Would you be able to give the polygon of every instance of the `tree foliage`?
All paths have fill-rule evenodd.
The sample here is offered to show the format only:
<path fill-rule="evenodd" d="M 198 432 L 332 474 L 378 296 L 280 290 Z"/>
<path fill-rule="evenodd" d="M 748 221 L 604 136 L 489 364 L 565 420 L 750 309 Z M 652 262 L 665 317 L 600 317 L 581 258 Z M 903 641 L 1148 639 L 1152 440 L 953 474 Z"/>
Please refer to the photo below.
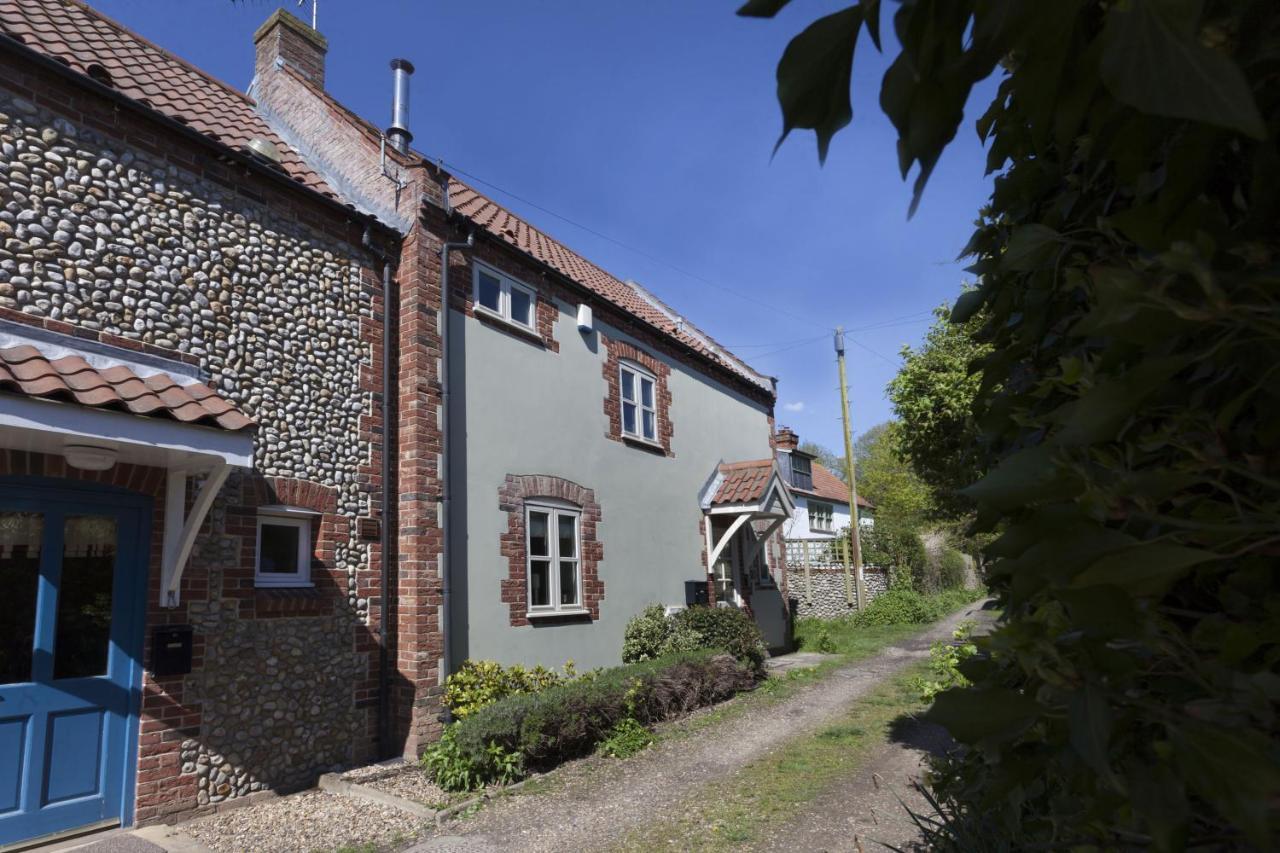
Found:
<path fill-rule="evenodd" d="M 898 422 L 885 422 L 872 427 L 859 437 L 854 447 L 859 494 L 875 505 L 876 524 L 893 523 L 922 530 L 934 514 L 934 497 L 930 488 L 917 474 L 899 452 L 902 428 Z"/>
<path fill-rule="evenodd" d="M 898 454 L 909 461 L 915 472 L 936 491 L 937 510 L 948 519 L 963 518 L 973 505 L 959 491 L 977 480 L 983 472 L 984 458 L 972 407 L 981 381 L 973 365 L 991 351 L 972 336 L 980 329 L 980 317 L 963 324 L 949 323 L 949 310 L 941 307 L 923 343 L 917 348 L 903 347 L 903 365 L 888 387 L 888 395 L 902 426 L 893 434 Z"/>
<path fill-rule="evenodd" d="M 893 17 L 900 52 L 884 76 L 880 103 L 898 129 L 903 177 L 918 164 L 913 205 L 960 120 L 971 86 L 994 72 L 1001 76 L 998 94 L 976 125 L 998 178 L 968 248 L 979 286 L 956 302 L 954 321 L 984 316 L 976 340 L 988 346 L 974 408 L 981 439 L 998 464 L 967 492 L 979 507 L 979 526 L 1002 529 L 988 574 L 1006 618 L 963 669 L 973 686 L 940 694 L 931 713 L 969 748 L 938 767 L 934 781 L 952 846 L 970 849 L 1274 849 L 1280 845 L 1280 585 L 1280 154 L 1280 3 L 1258 0 L 902 0 Z M 825 143 L 848 119 L 848 63 L 860 28 L 878 29 L 880 3 L 863 1 L 806 33 L 824 58 L 809 63 L 789 49 L 777 71 L 786 129 L 813 127 Z M 786 3 L 760 0 L 743 12 L 774 13 Z"/>
<path fill-rule="evenodd" d="M 816 442 L 806 441 L 799 444 L 799 450 L 816 458 L 819 463 L 844 482 L 846 476 L 844 456 Z"/>

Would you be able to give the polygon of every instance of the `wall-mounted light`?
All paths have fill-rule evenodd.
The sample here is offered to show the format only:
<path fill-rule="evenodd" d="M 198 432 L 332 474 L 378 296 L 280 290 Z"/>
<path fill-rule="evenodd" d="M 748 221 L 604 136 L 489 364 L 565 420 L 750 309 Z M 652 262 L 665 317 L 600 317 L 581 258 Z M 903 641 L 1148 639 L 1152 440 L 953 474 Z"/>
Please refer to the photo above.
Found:
<path fill-rule="evenodd" d="M 85 444 L 66 444 L 64 448 L 64 457 L 68 465 L 77 469 L 91 471 L 102 471 L 110 469 L 116 464 L 118 453 L 116 449 L 105 446 Z"/>
<path fill-rule="evenodd" d="M 577 323 L 579 331 L 585 333 L 591 332 L 593 327 L 593 311 L 589 304 L 583 303 L 578 306 L 577 319 Z"/>

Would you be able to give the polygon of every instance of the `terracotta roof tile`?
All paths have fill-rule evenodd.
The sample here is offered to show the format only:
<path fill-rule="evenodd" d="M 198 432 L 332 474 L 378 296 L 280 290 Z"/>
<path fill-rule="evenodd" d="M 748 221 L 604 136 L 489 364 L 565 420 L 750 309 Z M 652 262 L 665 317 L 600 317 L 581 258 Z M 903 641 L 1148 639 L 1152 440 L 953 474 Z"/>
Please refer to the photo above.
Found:
<path fill-rule="evenodd" d="M 814 496 L 847 505 L 849 501 L 849 489 L 847 485 L 828 469 L 815 460 L 811 464 L 813 484 L 814 488 L 809 490 L 801 489 L 794 489 L 797 493 Z M 860 507 L 875 508 L 872 504 L 859 494 L 857 502 Z"/>
<path fill-rule="evenodd" d="M 769 459 L 725 464 L 718 466 L 723 479 L 711 501 L 712 506 L 720 505 L 758 502 L 763 499 L 774 469 L 773 461 Z"/>
<path fill-rule="evenodd" d="M 750 367 L 684 318 L 674 317 L 675 312 L 640 291 L 637 287 L 612 275 L 459 180 L 451 178 L 449 187 L 450 201 L 454 209 L 494 235 L 549 266 L 618 308 L 692 349 L 706 359 L 771 392 L 771 381 Z"/>
<path fill-rule="evenodd" d="M 101 369 L 92 367 L 82 357 L 71 355 L 51 361 L 32 346 L 21 345 L 0 350 L 0 391 L 24 396 L 70 402 L 89 407 L 110 409 L 140 415 L 152 415 L 234 431 L 254 426 L 253 422 L 231 404 L 205 385 L 198 383 L 182 386 L 165 373 L 140 378 L 128 367 L 119 365 Z"/>
<path fill-rule="evenodd" d="M 35 50 L 60 61 L 79 73 L 101 80 L 101 74 L 90 72 L 96 66 L 110 75 L 110 85 L 123 94 L 237 151 L 255 136 L 269 140 L 281 151 L 283 171 L 296 181 L 329 197 L 337 197 L 323 179 L 256 113 L 252 99 L 76 0 L 0 0 L 0 30 Z"/>

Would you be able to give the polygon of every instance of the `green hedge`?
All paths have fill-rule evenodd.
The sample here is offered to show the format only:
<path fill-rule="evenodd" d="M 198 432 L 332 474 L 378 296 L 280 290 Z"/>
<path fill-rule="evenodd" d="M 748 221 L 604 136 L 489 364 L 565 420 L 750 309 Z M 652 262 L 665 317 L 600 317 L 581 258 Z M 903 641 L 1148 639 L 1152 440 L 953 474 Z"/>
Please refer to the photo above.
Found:
<path fill-rule="evenodd" d="M 699 651 L 603 670 L 537 693 L 511 696 L 483 708 L 452 727 L 450 749 L 470 767 L 473 787 L 510 775 L 509 755 L 519 755 L 523 771 L 546 769 L 573 758 L 588 754 L 626 718 L 647 724 L 684 714 L 697 708 L 718 702 L 755 686 L 756 673 L 725 653 Z"/>
<path fill-rule="evenodd" d="M 744 611 L 730 607 L 693 606 L 667 617 L 659 604 L 647 608 L 629 621 L 624 633 L 623 660 L 627 664 L 698 649 L 724 650 L 757 672 L 761 670 L 766 651 L 762 636 L 753 619 Z"/>

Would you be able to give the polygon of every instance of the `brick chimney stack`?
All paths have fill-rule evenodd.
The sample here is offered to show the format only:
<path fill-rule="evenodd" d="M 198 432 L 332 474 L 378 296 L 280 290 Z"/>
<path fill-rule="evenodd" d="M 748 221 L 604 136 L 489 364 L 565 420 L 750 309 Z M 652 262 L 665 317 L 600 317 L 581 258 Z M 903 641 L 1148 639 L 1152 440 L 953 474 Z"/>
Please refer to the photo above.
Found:
<path fill-rule="evenodd" d="M 260 78 L 274 69 L 276 62 L 280 60 L 300 73 L 318 89 L 324 89 L 325 65 L 325 56 L 327 52 L 327 39 L 300 19 L 283 9 L 277 9 L 258 29 L 254 35 L 256 53 L 255 76 Z"/>
<path fill-rule="evenodd" d="M 790 427 L 782 426 L 777 429 L 775 440 L 777 449 L 786 451 L 797 450 L 799 443 L 799 437 Z"/>

